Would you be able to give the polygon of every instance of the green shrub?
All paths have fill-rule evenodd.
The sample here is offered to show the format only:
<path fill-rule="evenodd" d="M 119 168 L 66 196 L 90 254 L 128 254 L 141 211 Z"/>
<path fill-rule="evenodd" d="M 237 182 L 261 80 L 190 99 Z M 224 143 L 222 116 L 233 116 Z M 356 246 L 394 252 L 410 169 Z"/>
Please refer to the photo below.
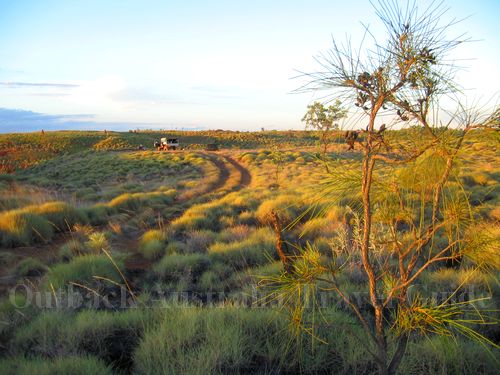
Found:
<path fill-rule="evenodd" d="M 25 295 L 16 293 L 11 295 L 8 299 L 5 299 L 0 302 L 0 341 L 4 347 L 9 347 L 9 343 L 15 330 L 23 325 L 27 324 L 30 320 L 37 312 L 31 302 Z"/>
<path fill-rule="evenodd" d="M 239 241 L 243 240 L 249 236 L 253 228 L 246 225 L 238 225 L 233 227 L 227 228 L 220 232 L 217 236 L 217 240 L 221 242 L 232 242 Z"/>
<path fill-rule="evenodd" d="M 8 247 L 28 245 L 38 242 L 46 242 L 50 241 L 53 235 L 53 227 L 47 220 L 39 215 L 23 211 L 24 210 L 13 210 L 0 214 L 0 242 L 3 246 Z"/>
<path fill-rule="evenodd" d="M 209 219 L 203 212 L 193 212 L 188 209 L 182 216 L 176 219 L 172 222 L 172 226 L 175 230 L 179 232 L 185 230 L 198 230 L 210 228 L 211 229 L 218 229 L 214 227 L 214 222 Z"/>
<path fill-rule="evenodd" d="M 165 231 L 156 229 L 152 229 L 145 232 L 141 237 L 141 243 L 146 243 L 152 240 L 156 240 L 162 242 L 166 241 L 167 237 L 167 235 Z"/>
<path fill-rule="evenodd" d="M 78 223 L 83 224 L 87 222 L 87 218 L 84 211 L 73 207 L 63 202 L 51 202 L 38 206 L 31 206 L 24 209 L 37 214 L 38 214 L 47 220 L 55 227 L 56 231 L 63 232 L 71 229 L 73 225 Z"/>
<path fill-rule="evenodd" d="M 173 203 L 176 194 L 176 190 L 169 190 L 165 192 L 134 193 L 128 193 L 122 194 L 112 200 L 108 204 L 108 206 L 118 210 L 126 212 L 131 211 L 135 211 L 144 206 L 161 208 L 162 207 Z"/>
<path fill-rule="evenodd" d="M 246 269 L 232 274 L 225 283 L 228 284 L 229 290 L 233 293 L 232 297 L 236 299 L 238 294 L 242 294 L 247 296 L 251 294 L 257 287 L 258 282 L 260 281 L 262 277 L 277 276 L 284 270 L 281 261 L 273 261 L 275 262 L 268 263 L 261 266 Z"/>
<path fill-rule="evenodd" d="M 120 195 L 112 200 L 107 204 L 111 207 L 121 211 L 134 211 L 140 208 L 141 203 L 139 198 L 134 194 L 126 193 Z"/>
<path fill-rule="evenodd" d="M 163 255 L 164 251 L 165 243 L 167 235 L 164 231 L 160 230 L 147 230 L 141 237 L 139 244 L 139 249 L 140 251 L 146 259 L 159 259 Z"/>
<path fill-rule="evenodd" d="M 187 253 L 185 243 L 178 241 L 169 241 L 165 249 L 165 252 L 167 255 Z"/>
<path fill-rule="evenodd" d="M 161 242 L 157 240 L 152 240 L 142 245 L 140 249 L 143 255 L 146 259 L 155 260 L 161 258 L 164 252 L 164 244 Z"/>
<path fill-rule="evenodd" d="M 399 370 L 401 374 L 427 374 L 431 375 L 450 374 L 496 374 L 498 369 L 498 362 L 494 357 L 494 353 L 488 352 L 481 344 L 456 338 L 439 336 L 433 336 L 411 341 L 408 346 L 407 352 L 402 362 Z"/>
<path fill-rule="evenodd" d="M 59 248 L 58 255 L 61 260 L 66 262 L 71 260 L 73 257 L 86 254 L 88 250 L 82 242 L 77 239 L 71 239 Z"/>
<path fill-rule="evenodd" d="M 195 253 L 193 254 L 178 254 L 166 255 L 161 259 L 159 263 L 154 266 L 153 271 L 155 275 L 165 281 L 176 281 L 186 277 L 192 280 L 196 280 L 204 271 L 208 269 L 210 265 L 210 261 L 207 255 Z"/>
<path fill-rule="evenodd" d="M 300 228 L 300 236 L 304 238 L 304 239 L 313 240 L 316 238 L 321 236 L 326 237 L 332 237 L 338 227 L 338 223 L 332 221 L 326 218 L 314 218 L 305 222 Z"/>
<path fill-rule="evenodd" d="M 255 217 L 253 212 L 249 211 L 244 211 L 240 213 L 237 220 L 239 224 L 246 225 L 253 225 L 257 224 L 257 220 Z"/>
<path fill-rule="evenodd" d="M 139 341 L 143 334 L 144 330 L 153 324 L 155 318 L 153 309 L 139 309 L 131 309 L 121 312 L 98 311 L 88 310 L 78 313 L 75 318 L 72 325 L 67 327 L 68 331 L 73 330 L 72 334 L 68 332 L 68 334 L 73 336 L 72 346 L 78 348 L 78 351 L 88 353 L 96 356 L 115 366 L 122 368 L 130 368 L 132 364 L 132 354 Z"/>
<path fill-rule="evenodd" d="M 450 293 L 454 291 L 459 287 L 463 289 L 469 288 L 477 292 L 481 290 L 485 291 L 489 291 L 490 287 L 488 286 L 496 284 L 492 275 L 484 273 L 477 269 L 469 269 L 463 268 L 459 269 L 447 268 L 443 268 L 438 270 L 424 273 L 421 279 L 423 285 L 431 291 L 436 291 Z"/>
<path fill-rule="evenodd" d="M 99 203 L 92 206 L 84 208 L 83 210 L 88 218 L 90 225 L 102 225 L 108 223 L 108 217 L 115 213 L 115 210 L 107 205 Z"/>
<path fill-rule="evenodd" d="M 122 279 L 117 269 L 105 255 L 85 255 L 73 258 L 69 263 L 56 265 L 50 269 L 46 283 L 56 289 L 61 288 L 70 283 L 77 283 L 92 289 L 100 290 L 115 286 L 112 282 L 121 283 Z M 119 259 L 113 259 L 119 268 L 123 270 L 123 260 Z M 111 280 L 111 282 L 101 279 L 96 279 L 94 276 Z"/>
<path fill-rule="evenodd" d="M 225 243 L 217 242 L 209 247 L 209 254 L 211 259 L 231 265 L 237 270 L 264 264 L 277 257 L 274 247 L 274 235 L 269 228 L 262 228 L 252 233 L 248 238 L 241 241 L 237 241 L 229 243 Z"/>
<path fill-rule="evenodd" d="M 225 216 L 230 217 L 234 217 L 240 208 L 238 203 L 233 202 L 234 196 L 229 196 L 224 199 L 202 204 L 195 205 L 186 210 L 183 215 L 172 222 L 173 229 L 178 232 L 189 230 L 205 230 L 220 231 L 221 222 L 221 218 Z"/>
<path fill-rule="evenodd" d="M 288 320 L 278 312 L 270 309 L 251 309 L 227 307 L 201 309 L 185 307 L 187 308 L 168 308 L 160 325 L 147 333 L 135 352 L 135 371 L 139 374 L 150 374 L 155 373 L 172 374 L 257 373 L 301 373 L 308 374 L 321 373 L 333 369 L 339 373 L 365 373 L 371 363 L 367 354 L 345 329 L 345 325 L 352 325 L 354 321 L 344 314 L 329 312 L 336 324 L 316 333 L 329 344 L 316 343 L 313 347 L 309 335 L 301 336 L 302 345 L 298 345 L 291 331 L 287 329 Z"/>
<path fill-rule="evenodd" d="M 148 309 L 130 309 L 123 312 L 112 312 L 106 311 L 84 310 L 76 314 L 63 311 L 47 311 L 40 314 L 29 324 L 18 329 L 12 342 L 12 350 L 18 354 L 27 353 L 47 357 L 52 357 L 61 355 L 68 356 L 80 354 L 89 354 L 94 355 L 116 367 L 130 367 L 132 363 L 132 353 L 145 329 L 153 324 L 155 311 Z"/>
<path fill-rule="evenodd" d="M 70 357 L 63 357 L 52 359 L 27 359 L 22 357 L 18 357 L 0 360 L 0 373 L 7 375 L 30 375 L 34 374 L 41 375 L 109 375 L 113 374 L 111 367 L 107 366 L 103 362 L 91 357 L 80 357 L 72 356 Z"/>
<path fill-rule="evenodd" d="M 216 235 L 213 231 L 207 230 L 195 230 L 188 233 L 186 243 L 186 251 L 192 253 L 196 252 L 203 253 L 207 252 L 209 246 L 215 239 Z"/>
<path fill-rule="evenodd" d="M 85 247 L 91 252 L 95 254 L 99 254 L 100 253 L 104 250 L 109 251 L 110 249 L 110 245 L 108 239 L 107 234 L 103 232 L 96 232 L 94 233 L 90 233 L 88 237 L 88 241 L 85 242 Z"/>
<path fill-rule="evenodd" d="M 237 373 L 244 369 L 256 369 L 253 365 L 257 365 L 256 357 L 264 369 L 266 365 L 277 370 L 281 360 L 276 354 L 280 349 L 287 346 L 271 333 L 285 327 L 276 320 L 269 321 L 273 315 L 255 311 L 250 312 L 236 309 L 212 309 L 202 310 L 190 308 L 184 309 L 169 309 L 169 318 L 165 318 L 160 327 L 148 333 L 140 344 L 135 354 L 136 373 L 141 374 L 161 373 L 166 374 L 203 374 L 232 372 Z M 256 320 L 251 314 L 259 315 Z"/>
<path fill-rule="evenodd" d="M 16 274 L 20 276 L 40 276 L 45 273 L 48 269 L 48 267 L 40 261 L 33 258 L 29 257 L 22 260 L 16 267 Z"/>
<path fill-rule="evenodd" d="M 270 214 L 273 210 L 278 212 L 280 216 L 286 223 L 290 222 L 296 218 L 302 211 L 302 207 L 298 205 L 298 201 L 300 200 L 300 196 L 290 195 L 281 195 L 275 198 L 264 201 L 259 207 L 256 212 L 256 216 L 258 220 L 262 223 L 270 223 Z"/>
<path fill-rule="evenodd" d="M 202 293 L 211 292 L 223 292 L 227 290 L 229 285 L 227 281 L 229 280 L 231 276 L 233 271 L 232 267 L 226 264 L 220 262 L 216 262 L 211 264 L 209 269 L 202 274 L 197 283 L 196 286 L 197 291 Z"/>
<path fill-rule="evenodd" d="M 28 206 L 24 208 L 5 212 L 0 215 L 0 229 L 1 243 L 5 246 L 10 246 L 29 245 L 36 242 L 48 242 L 51 240 L 54 230 L 61 232 L 70 229 L 77 223 L 83 224 L 87 222 L 87 218 L 84 211 L 70 206 L 63 202 L 50 202 L 37 206 Z"/>

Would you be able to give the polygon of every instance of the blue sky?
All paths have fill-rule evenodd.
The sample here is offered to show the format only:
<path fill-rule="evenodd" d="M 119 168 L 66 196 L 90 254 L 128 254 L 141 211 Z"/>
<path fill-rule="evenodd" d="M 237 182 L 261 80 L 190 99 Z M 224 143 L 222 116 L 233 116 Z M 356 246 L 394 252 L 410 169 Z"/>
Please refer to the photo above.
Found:
<path fill-rule="evenodd" d="M 361 21 L 368 23 L 377 35 L 379 29 L 369 1 L 305 1 L 153 1 L 106 1 L 80 0 L 0 1 L 0 132 L 66 128 L 107 128 L 126 129 L 138 127 L 187 128 L 219 128 L 241 130 L 302 128 L 301 118 L 308 103 L 317 98 L 312 94 L 289 94 L 302 83 L 294 78 L 297 70 L 312 71 L 317 67 L 312 57 L 330 48 L 332 36 L 343 40 L 349 34 L 355 41 L 362 37 Z M 500 2 L 495 0 L 459 1 L 450 2 L 449 17 L 467 18 L 456 28 L 457 33 L 466 32 L 479 42 L 464 45 L 456 54 L 469 69 L 460 74 L 460 81 L 473 97 L 487 98 L 497 93 L 500 82 L 497 70 L 500 42 L 496 16 L 500 13 Z"/>

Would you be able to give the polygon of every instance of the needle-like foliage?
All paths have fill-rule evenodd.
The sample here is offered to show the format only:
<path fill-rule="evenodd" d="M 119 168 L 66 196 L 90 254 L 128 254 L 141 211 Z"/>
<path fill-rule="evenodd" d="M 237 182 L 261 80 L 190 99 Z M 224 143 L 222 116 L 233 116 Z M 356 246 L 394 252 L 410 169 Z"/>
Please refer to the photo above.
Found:
<path fill-rule="evenodd" d="M 457 332 L 487 344 L 493 343 L 473 330 L 473 325 L 488 324 L 487 318 L 477 310 L 469 310 L 476 300 L 453 304 L 449 298 L 439 305 L 411 298 L 410 290 L 418 288 L 418 279 L 430 270 L 463 262 L 465 258 L 478 262 L 478 267 L 489 271 L 498 269 L 498 251 L 491 251 L 492 240 L 477 230 L 476 215 L 468 201 L 468 194 L 460 182 L 460 166 L 461 150 L 465 140 L 479 128 L 498 127 L 498 109 L 486 116 L 476 107 L 471 109 L 458 100 L 451 101 L 455 108 L 445 108 L 442 104 L 460 96 L 459 86 L 455 80 L 456 67 L 450 55 L 454 48 L 469 40 L 465 35 L 447 38 L 457 20 L 445 21 L 448 9 L 439 1 L 422 10 L 415 1 L 402 4 L 394 0 L 380 0 L 373 6 L 386 31 L 386 38 L 382 40 L 373 36 L 367 27 L 363 43 L 373 39 L 372 45 L 355 49 L 349 39 L 344 45 L 334 40 L 332 49 L 318 58 L 321 70 L 311 73 L 303 73 L 308 82 L 296 91 L 328 90 L 327 100 L 338 98 L 357 112 L 362 158 L 349 161 L 334 161 L 327 167 L 325 176 L 318 184 L 318 199 L 351 208 L 333 244 L 331 264 L 327 264 L 308 246 L 291 259 L 293 267 L 279 277 L 267 282 L 276 287 L 274 296 L 280 298 L 290 309 L 293 319 L 299 327 L 303 327 L 304 304 L 318 285 L 328 285 L 328 290 L 335 292 L 358 319 L 366 335 L 361 341 L 372 355 L 380 374 L 395 374 L 405 354 L 408 342 L 413 334 L 420 332 L 448 335 Z M 345 264 L 361 264 L 370 307 L 366 308 L 352 301 L 340 280 Z M 308 212 L 320 212 L 314 203 Z M 391 132 L 393 127 L 400 131 Z"/>

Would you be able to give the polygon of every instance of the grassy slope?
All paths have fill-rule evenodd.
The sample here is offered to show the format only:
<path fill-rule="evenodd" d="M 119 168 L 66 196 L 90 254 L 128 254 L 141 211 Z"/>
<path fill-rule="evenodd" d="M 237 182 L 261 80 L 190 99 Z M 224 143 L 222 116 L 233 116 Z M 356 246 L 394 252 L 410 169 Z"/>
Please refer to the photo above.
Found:
<path fill-rule="evenodd" d="M 151 148 L 155 139 L 163 137 L 178 137 L 182 146 L 193 148 L 201 148 L 208 143 L 215 143 L 224 148 L 253 148 L 264 147 L 276 142 L 293 147 L 314 145 L 318 137 L 312 132 L 293 131 L 285 132 L 263 132 L 245 133 L 229 131 L 176 131 L 162 132 L 156 131 L 122 132 L 70 131 L 54 131 L 42 133 L 38 132 L 32 133 L 0 134 L 0 173 L 5 172 L 9 173 L 20 168 L 25 168 L 44 160 L 52 158 L 60 154 L 76 152 L 91 149 L 106 150 L 133 149 L 141 145 Z"/>
<path fill-rule="evenodd" d="M 0 249 L 4 270 L 21 280 L 25 277 L 45 292 L 52 285 L 81 284 L 111 298 L 123 282 L 117 268 L 124 273 L 142 304 L 151 305 L 161 294 L 189 291 L 199 293 L 224 292 L 222 308 L 141 309 L 122 312 L 99 311 L 89 308 L 59 312 L 28 307 L 17 312 L 7 300 L 0 307 L 0 319 L 7 323 L 0 328 L 0 336 L 8 349 L 0 363 L 1 373 L 29 372 L 35 365 L 48 373 L 69 371 L 76 366 L 83 373 L 104 373 L 131 368 L 138 373 L 163 373 L 272 372 L 281 371 L 312 373 L 334 368 L 344 372 L 365 373 L 374 365 L 344 327 L 358 328 L 347 311 L 323 310 L 334 318 L 336 325 L 319 327 L 316 334 L 328 343 L 311 345 L 310 336 L 304 335 L 301 348 L 287 329 L 285 316 L 271 309 L 233 309 L 230 304 L 247 302 L 260 276 L 280 273 L 281 267 L 273 250 L 274 236 L 266 223 L 266 213 L 277 207 L 290 221 L 304 211 L 323 175 L 321 165 L 310 152 L 295 150 L 280 152 L 285 163 L 276 180 L 276 165 L 268 145 L 275 139 L 284 140 L 282 148 L 313 145 L 314 141 L 307 132 L 297 132 L 292 140 L 287 132 L 251 133 L 220 132 L 182 133 L 186 140 L 210 143 L 216 136 L 219 143 L 236 148 L 258 148 L 250 151 L 226 151 L 252 178 L 244 183 L 240 170 L 221 159 L 215 165 L 206 155 L 194 153 L 164 154 L 146 152 L 134 153 L 97 153 L 84 151 L 99 144 L 104 147 L 127 147 L 142 143 L 148 145 L 157 133 L 115 133 L 109 143 L 101 133 L 79 132 L 45 133 L 64 155 L 48 154 L 52 160 L 33 160 L 34 167 L 20 171 L 1 182 L 0 189 L 10 194 L 4 201 L 2 216 L 16 208 L 53 200 L 54 191 L 61 196 L 75 195 L 74 204 L 87 215 L 87 220 L 72 228 L 66 237 L 53 230 L 54 242 L 29 248 Z M 495 373 L 496 363 L 477 344 L 434 338 L 413 341 L 402 367 L 403 373 Z M 461 168 L 461 177 L 481 220 L 492 228 L 498 220 L 498 139 L 478 135 L 467 143 Z M 325 201 L 319 203 L 325 210 L 319 217 L 302 219 L 288 234 L 290 241 L 310 241 L 327 258 L 343 216 L 343 208 Z M 461 270 L 433 268 L 422 278 L 425 284 L 435 290 L 443 290 L 462 283 L 475 293 L 488 293 L 488 282 L 497 297 L 499 290 L 493 277 L 471 270 L 465 265 Z M 346 271 L 343 281 L 346 289 L 352 292 L 363 291 L 363 274 L 357 265 Z M 358 153 L 332 153 L 331 157 L 355 170 L 359 168 Z M 35 214 L 50 222 L 75 212 L 67 208 L 52 213 Z M 182 166 L 177 179 L 157 178 L 169 166 Z M 23 141 L 40 135 L 6 135 L 4 139 Z M 164 197 L 174 188 L 182 199 Z M 485 334 L 493 338 L 499 334 L 494 325 Z M 45 251 L 51 251 L 51 258 L 38 256 Z M 112 265 L 102 248 L 116 260 Z M 216 186 L 215 190 L 203 190 L 203 186 Z M 36 233 L 28 231 L 22 235 L 36 237 Z M 55 356 L 63 358 L 55 362 L 49 360 Z M 34 258 L 23 256 L 25 250 Z M 49 144 L 41 142 L 40 150 Z"/>

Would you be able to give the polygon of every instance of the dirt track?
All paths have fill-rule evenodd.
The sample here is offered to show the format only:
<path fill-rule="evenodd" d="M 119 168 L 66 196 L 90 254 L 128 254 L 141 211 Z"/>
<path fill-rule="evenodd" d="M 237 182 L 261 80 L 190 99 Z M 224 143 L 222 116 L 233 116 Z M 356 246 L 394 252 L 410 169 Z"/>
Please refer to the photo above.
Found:
<path fill-rule="evenodd" d="M 202 184 L 198 187 L 184 193 L 179 196 L 176 202 L 183 205 L 186 209 L 192 205 L 213 199 L 218 199 L 227 193 L 237 191 L 251 184 L 251 176 L 248 170 L 240 164 L 231 156 L 224 153 L 216 152 L 211 152 L 205 154 L 218 170 L 217 178 L 212 182 L 206 185 Z M 28 257 L 36 258 L 49 263 L 57 258 L 57 248 L 70 238 L 67 233 L 62 233 L 49 244 L 17 248 L 15 249 L 16 255 L 23 258 Z M 125 264 L 127 270 L 134 272 L 141 272 L 151 267 L 152 262 L 143 258 L 141 254 L 137 251 L 138 247 L 138 243 L 141 233 L 135 231 L 127 238 L 123 238 L 121 244 L 121 248 L 127 248 L 131 253 Z M 12 274 L 8 275 L 9 271 L 2 269 L 0 281 L 0 294 L 5 293 L 9 287 L 13 286 L 17 278 Z M 182 215 L 182 211 L 174 217 Z"/>
<path fill-rule="evenodd" d="M 208 157 L 218 170 L 217 180 L 205 186 L 201 186 L 192 190 L 186 192 L 178 197 L 176 203 L 182 203 L 189 208 L 191 205 L 214 199 L 216 199 L 227 193 L 240 190 L 250 185 L 251 181 L 251 176 L 248 170 L 229 155 L 218 153 L 209 153 Z M 146 259 L 137 251 L 138 247 L 139 234 L 136 234 L 134 239 L 128 239 L 126 246 L 132 253 L 125 262 L 125 266 L 128 271 L 134 273 L 139 273 L 150 268 L 153 262 Z M 169 219 L 171 220 L 182 215 L 183 211 Z"/>
<path fill-rule="evenodd" d="M 204 186 L 200 186 L 194 189 L 185 192 L 178 197 L 177 202 L 186 202 L 192 199 L 200 200 L 203 198 L 210 198 L 218 193 L 236 191 L 248 186 L 251 182 L 251 176 L 248 170 L 230 156 L 222 153 L 208 153 L 207 155 L 210 161 L 218 170 L 218 175 L 216 180 Z"/>

